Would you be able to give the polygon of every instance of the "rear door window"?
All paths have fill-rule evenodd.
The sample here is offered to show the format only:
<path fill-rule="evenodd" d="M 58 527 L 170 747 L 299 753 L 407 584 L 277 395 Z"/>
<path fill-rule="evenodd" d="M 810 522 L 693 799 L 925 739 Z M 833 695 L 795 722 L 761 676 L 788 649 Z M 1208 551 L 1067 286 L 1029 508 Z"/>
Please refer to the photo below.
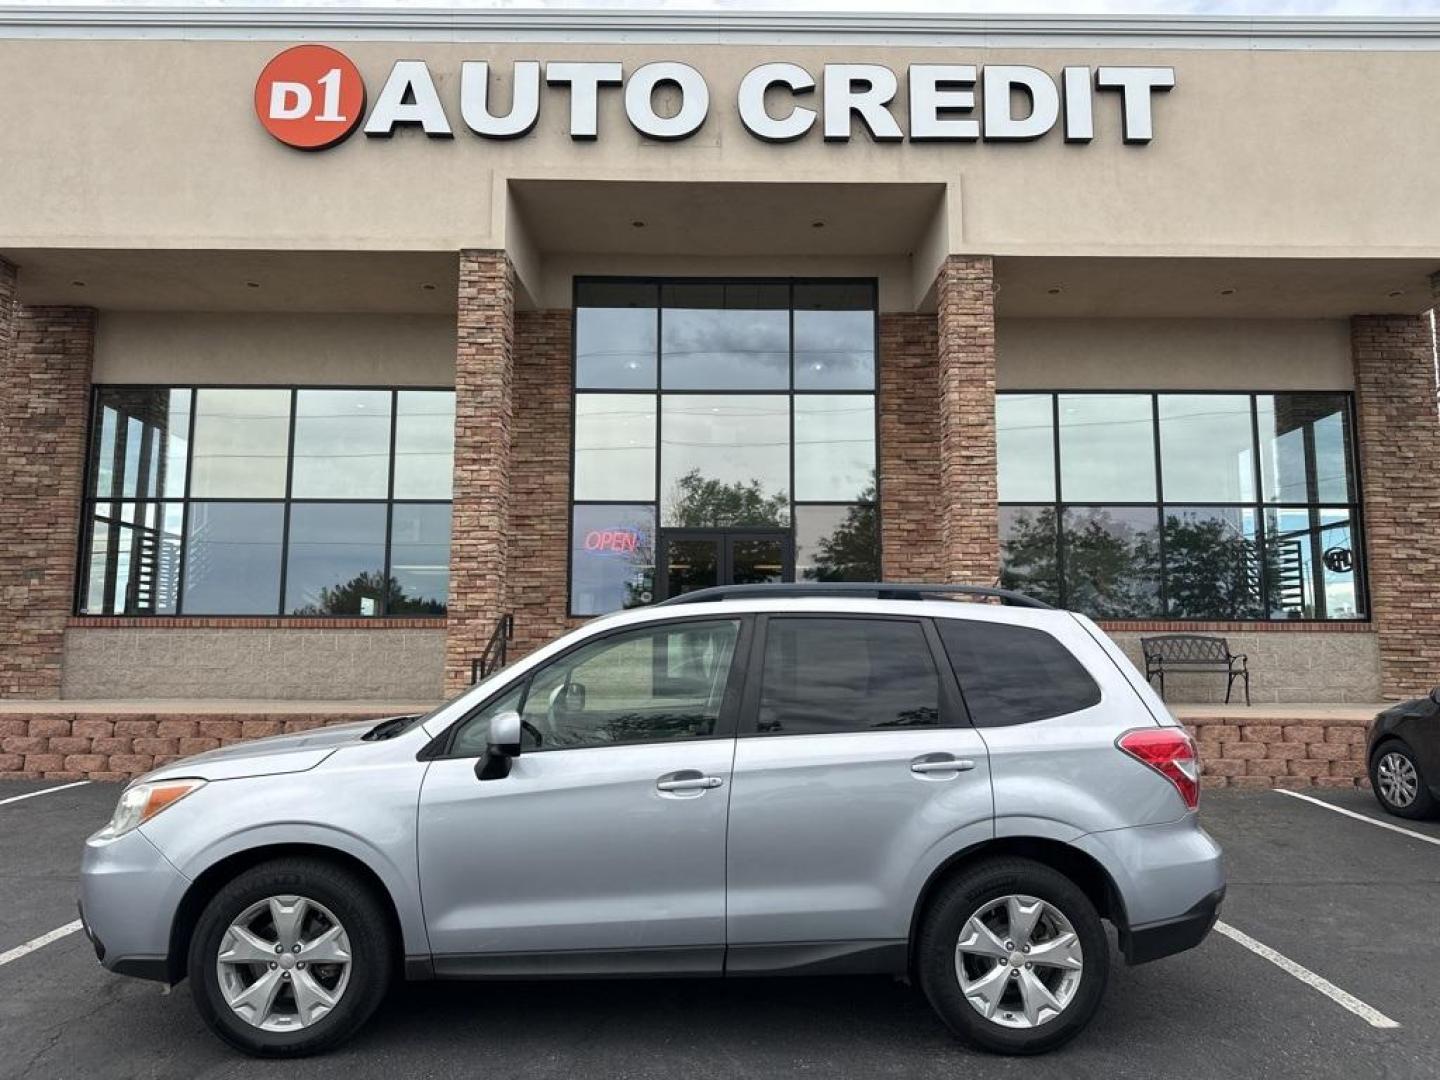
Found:
<path fill-rule="evenodd" d="M 1096 705 L 1101 699 L 1101 690 L 1085 668 L 1058 639 L 1043 630 L 994 622 L 954 618 L 936 619 L 937 629 L 955 673 L 972 721 L 977 726 L 1000 726 L 1027 723 L 1075 712 Z"/>
<path fill-rule="evenodd" d="M 939 678 L 924 630 L 919 621 L 895 619 L 779 617 L 767 621 L 757 725 L 758 735 L 799 735 L 921 728 L 939 726 L 941 699 Z"/>

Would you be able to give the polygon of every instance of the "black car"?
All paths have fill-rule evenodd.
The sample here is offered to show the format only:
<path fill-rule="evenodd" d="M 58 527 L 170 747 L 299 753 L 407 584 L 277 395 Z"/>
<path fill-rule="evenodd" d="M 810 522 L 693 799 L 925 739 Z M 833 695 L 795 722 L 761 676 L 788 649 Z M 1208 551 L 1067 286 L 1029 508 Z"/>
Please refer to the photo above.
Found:
<path fill-rule="evenodd" d="M 1410 700 L 1378 713 L 1368 729 L 1367 757 L 1373 790 L 1383 809 L 1393 814 L 1412 819 L 1436 816 L 1440 809 L 1440 686 L 1426 697 Z"/>

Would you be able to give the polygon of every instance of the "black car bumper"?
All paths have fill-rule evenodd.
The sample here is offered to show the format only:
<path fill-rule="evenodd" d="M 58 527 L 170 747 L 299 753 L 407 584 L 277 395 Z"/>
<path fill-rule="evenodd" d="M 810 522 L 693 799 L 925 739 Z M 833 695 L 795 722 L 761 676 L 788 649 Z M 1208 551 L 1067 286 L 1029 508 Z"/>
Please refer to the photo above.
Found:
<path fill-rule="evenodd" d="M 1225 892 L 1224 886 L 1204 898 L 1183 915 L 1173 919 L 1131 928 L 1120 934 L 1120 944 L 1127 963 L 1131 965 L 1142 964 L 1193 948 L 1202 942 L 1216 923 Z"/>

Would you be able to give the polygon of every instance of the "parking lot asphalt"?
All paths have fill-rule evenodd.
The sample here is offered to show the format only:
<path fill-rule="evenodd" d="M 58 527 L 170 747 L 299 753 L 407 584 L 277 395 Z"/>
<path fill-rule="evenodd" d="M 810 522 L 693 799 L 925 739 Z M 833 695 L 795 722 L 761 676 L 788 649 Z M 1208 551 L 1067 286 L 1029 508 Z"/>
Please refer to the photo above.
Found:
<path fill-rule="evenodd" d="M 1397 1028 L 1376 1028 L 1278 965 L 1217 933 L 1192 952 L 1133 969 L 1114 956 L 1110 986 L 1094 1024 L 1071 1045 L 1041 1059 L 1005 1059 L 972 1053 L 949 1037 L 916 989 L 886 978 L 409 985 L 397 989 L 361 1036 L 331 1055 L 291 1062 L 255 1062 L 225 1048 L 200 1024 L 183 983 L 172 993 L 101 971 L 82 933 L 69 934 L 0 966 L 0 1078 L 345 1078 L 349 1080 L 475 1076 L 545 1078 L 879 1077 L 1163 1078 L 1167 1077 L 1432 1078 L 1440 1074 L 1440 1008 L 1432 988 L 1440 962 L 1440 847 L 1277 792 L 1206 793 L 1201 818 L 1225 848 L 1230 885 L 1221 920 L 1399 1023 Z M 81 840 L 107 819 L 119 789 L 96 783 L 0 805 L 0 955 L 72 921 Z M 1364 792 L 1315 792 L 1312 798 L 1440 840 L 1440 822 L 1410 823 L 1386 817 Z M 0 800 L 56 786 L 51 783 L 0 783 Z"/>

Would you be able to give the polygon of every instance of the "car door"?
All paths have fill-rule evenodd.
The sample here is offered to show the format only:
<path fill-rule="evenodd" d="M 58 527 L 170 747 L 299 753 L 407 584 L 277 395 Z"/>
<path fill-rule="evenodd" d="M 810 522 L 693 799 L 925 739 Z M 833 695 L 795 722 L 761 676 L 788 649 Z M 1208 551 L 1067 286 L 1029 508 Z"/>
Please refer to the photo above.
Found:
<path fill-rule="evenodd" d="M 419 797 L 418 853 L 425 919 L 438 974 L 500 974 L 719 971 L 723 959 L 725 834 L 739 694 L 734 672 L 749 634 L 745 619 L 709 617 L 633 625 L 589 639 L 506 687 L 456 726 L 443 756 L 431 763 Z M 479 781 L 476 774 L 491 717 L 510 708 L 521 713 L 526 738 L 506 777 Z"/>
<path fill-rule="evenodd" d="M 930 621 L 918 618 L 797 614 L 758 619 L 735 759 L 727 861 L 727 971 L 760 970 L 853 954 L 894 959 L 908 936 L 913 905 L 924 879 L 950 853 L 993 836 L 992 803 L 986 747 L 966 717 Z"/>

